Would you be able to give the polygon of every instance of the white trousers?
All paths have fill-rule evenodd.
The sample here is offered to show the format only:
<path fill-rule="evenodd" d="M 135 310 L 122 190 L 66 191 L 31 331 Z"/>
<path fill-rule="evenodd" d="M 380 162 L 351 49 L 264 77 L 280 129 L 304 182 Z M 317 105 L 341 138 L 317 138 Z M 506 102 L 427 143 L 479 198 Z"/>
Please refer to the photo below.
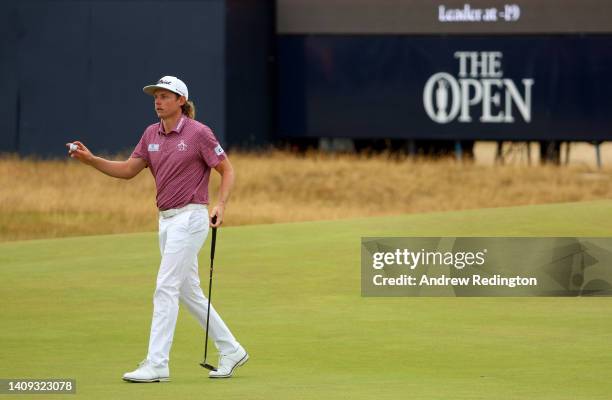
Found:
<path fill-rule="evenodd" d="M 169 218 L 159 217 L 159 240 L 161 255 L 161 260 L 153 302 L 154 306 L 147 359 L 155 366 L 167 366 L 179 309 L 179 298 L 204 329 L 206 325 L 208 300 L 202 291 L 198 274 L 198 254 L 207 236 L 209 228 L 208 211 L 203 207 L 198 209 L 185 211 Z M 220 353 L 226 355 L 239 349 L 239 344 L 212 305 L 210 309 L 209 335 Z"/>

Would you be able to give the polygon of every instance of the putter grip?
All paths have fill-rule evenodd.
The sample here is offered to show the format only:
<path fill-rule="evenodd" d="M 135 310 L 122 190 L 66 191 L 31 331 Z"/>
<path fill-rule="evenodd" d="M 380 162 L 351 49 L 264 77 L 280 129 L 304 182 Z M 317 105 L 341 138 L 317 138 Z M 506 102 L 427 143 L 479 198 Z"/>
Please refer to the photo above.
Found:
<path fill-rule="evenodd" d="M 214 258 L 215 249 L 216 241 L 216 233 L 217 229 L 216 227 L 212 227 L 212 232 L 211 251 L 211 260 L 215 259 Z M 216 215 L 212 217 L 212 222 L 213 224 L 216 223 L 217 219 L 217 217 Z"/>

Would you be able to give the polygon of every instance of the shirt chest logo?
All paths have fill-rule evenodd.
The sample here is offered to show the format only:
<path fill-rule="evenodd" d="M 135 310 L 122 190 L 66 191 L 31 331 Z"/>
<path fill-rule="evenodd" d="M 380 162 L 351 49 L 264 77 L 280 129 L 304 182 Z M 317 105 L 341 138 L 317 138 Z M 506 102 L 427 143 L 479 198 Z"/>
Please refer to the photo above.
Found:
<path fill-rule="evenodd" d="M 177 147 L 179 151 L 186 151 L 188 146 L 185 144 L 184 140 L 181 140 Z"/>
<path fill-rule="evenodd" d="M 155 152 L 159 151 L 160 144 L 149 144 L 148 147 L 148 151 L 151 152 Z"/>

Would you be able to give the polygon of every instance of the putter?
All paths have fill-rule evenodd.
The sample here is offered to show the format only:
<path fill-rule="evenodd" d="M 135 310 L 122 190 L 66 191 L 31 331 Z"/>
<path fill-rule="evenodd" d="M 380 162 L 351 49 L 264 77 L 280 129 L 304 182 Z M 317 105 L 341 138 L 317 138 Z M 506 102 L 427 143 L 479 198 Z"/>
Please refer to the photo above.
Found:
<path fill-rule="evenodd" d="M 210 272 L 209 279 L 208 300 L 208 304 L 206 324 L 205 343 L 204 361 L 200 363 L 202 367 L 212 371 L 217 371 L 217 368 L 212 365 L 207 363 L 208 334 L 209 324 L 210 309 L 212 290 L 213 266 L 215 249 L 216 239 L 216 232 L 217 228 L 213 226 L 212 231 L 211 251 L 210 256 Z M 217 217 L 215 214 L 212 219 L 212 224 L 216 223 Z"/>

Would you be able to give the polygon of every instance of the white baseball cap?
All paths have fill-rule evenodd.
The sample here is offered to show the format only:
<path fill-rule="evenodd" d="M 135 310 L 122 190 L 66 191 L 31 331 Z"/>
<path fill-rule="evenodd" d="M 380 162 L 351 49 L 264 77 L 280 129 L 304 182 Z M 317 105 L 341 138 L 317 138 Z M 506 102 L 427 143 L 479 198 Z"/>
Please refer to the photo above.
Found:
<path fill-rule="evenodd" d="M 153 95 L 157 89 L 165 89 L 185 97 L 188 101 L 188 91 L 187 87 L 184 82 L 176 77 L 172 76 L 165 76 L 160 78 L 156 84 L 152 85 L 144 86 L 143 90 L 146 94 Z"/>

